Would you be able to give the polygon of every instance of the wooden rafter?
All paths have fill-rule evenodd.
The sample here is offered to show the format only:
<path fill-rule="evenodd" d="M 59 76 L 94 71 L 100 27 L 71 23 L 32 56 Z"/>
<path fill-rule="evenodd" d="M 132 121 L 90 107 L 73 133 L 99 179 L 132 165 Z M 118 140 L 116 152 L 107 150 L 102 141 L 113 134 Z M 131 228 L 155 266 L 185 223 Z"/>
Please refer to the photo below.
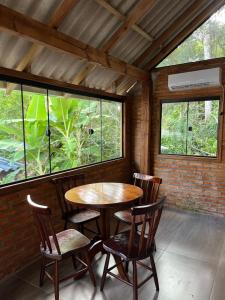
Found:
<path fill-rule="evenodd" d="M 85 79 L 88 74 L 94 70 L 97 66 L 96 64 L 90 63 L 88 64 L 86 64 L 74 78 L 72 81 L 72 83 L 78 85 L 82 83 Z"/>
<path fill-rule="evenodd" d="M 47 24 L 51 27 L 57 29 L 59 26 L 63 21 L 68 14 L 74 7 L 78 2 L 78 0 L 65 0 L 59 5 L 58 5 Z M 15 69 L 19 71 L 22 71 L 26 69 L 32 62 L 34 58 L 42 52 L 43 48 L 42 46 L 36 44 L 32 44 L 32 45 L 25 54 L 22 58 L 17 65 Z M 9 82 L 6 89 L 6 93 L 8 94 L 14 89 L 15 85 L 16 84 L 10 83 Z"/>
<path fill-rule="evenodd" d="M 33 19 L 20 13 L 14 11 L 0 4 L 0 29 L 11 33 L 15 35 L 24 37 L 32 41 L 34 41 L 49 48 L 57 50 L 80 58 L 85 59 L 91 62 L 102 65 L 104 67 L 109 68 L 119 73 L 130 76 L 142 81 L 148 80 L 149 76 L 148 72 L 145 71 L 114 57 L 108 55 L 103 51 L 95 48 L 83 43 L 76 39 L 63 33 L 59 32 L 47 25 Z"/>
<path fill-rule="evenodd" d="M 126 16 L 121 13 L 111 5 L 108 1 L 104 0 L 95 0 L 98 4 L 105 8 L 105 9 L 116 17 L 120 20 L 124 22 L 126 20 Z M 138 33 L 143 37 L 149 41 L 151 42 L 153 39 L 153 37 L 145 31 L 138 25 L 137 24 L 133 24 L 131 27 L 132 29 Z"/>
<path fill-rule="evenodd" d="M 130 92 L 130 91 L 138 82 L 139 81 L 135 81 L 131 79 L 129 80 L 125 83 L 120 86 L 117 87 L 117 94 L 121 95 L 125 95 Z"/>
<path fill-rule="evenodd" d="M 201 7 L 205 2 L 205 0 L 199 0 L 197 1 L 196 1 L 190 6 L 176 19 L 174 21 L 157 39 L 155 39 L 151 45 L 135 60 L 134 64 L 137 65 L 141 64 L 148 56 L 151 53 L 157 49 L 162 49 L 163 45 L 173 33 L 186 24 L 191 18 Z"/>
<path fill-rule="evenodd" d="M 90 66 L 86 65 L 81 69 L 79 73 L 75 75 L 74 80 L 73 78 L 72 83 L 81 84 L 84 79 L 98 66 L 96 65 L 91 64 Z M 108 11 L 115 16 L 120 20 L 124 22 L 126 21 L 126 16 L 122 14 L 117 10 L 108 2 L 105 0 L 95 0 L 97 3 L 103 7 Z M 141 27 L 135 24 L 134 24 L 130 27 L 137 32 L 145 38 L 150 41 L 154 40 L 153 39 L 149 34 L 144 31 Z M 104 44 L 103 47 L 101 48 L 104 52 Z"/>
<path fill-rule="evenodd" d="M 156 0 L 140 0 L 135 7 L 131 12 L 126 18 L 124 22 L 105 44 L 102 48 L 103 51 L 107 52 L 113 48 L 118 42 L 128 31 L 139 19 L 145 15 L 154 4 Z"/>
<path fill-rule="evenodd" d="M 225 0 L 215 0 L 205 8 L 194 20 L 190 23 L 177 35 L 170 41 L 168 45 L 167 45 L 163 48 L 161 50 L 152 60 L 145 65 L 145 69 L 151 69 L 161 61 L 172 51 L 180 44 L 195 30 L 204 22 L 214 13 L 225 4 Z"/>

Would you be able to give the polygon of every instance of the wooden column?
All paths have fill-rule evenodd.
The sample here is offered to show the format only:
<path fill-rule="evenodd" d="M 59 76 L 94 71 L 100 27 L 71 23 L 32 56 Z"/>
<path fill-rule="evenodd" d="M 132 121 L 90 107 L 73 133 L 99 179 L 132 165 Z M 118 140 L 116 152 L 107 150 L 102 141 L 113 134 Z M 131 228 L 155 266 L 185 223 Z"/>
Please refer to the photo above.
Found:
<path fill-rule="evenodd" d="M 131 103 L 132 104 L 131 127 L 131 143 L 132 149 L 131 154 L 132 152 L 131 158 L 133 171 L 136 171 L 147 174 L 150 174 L 150 138 L 151 129 L 150 127 L 151 123 L 150 100 L 151 83 L 147 82 L 142 84 L 141 88 L 141 92 L 139 96 L 134 96 Z"/>
<path fill-rule="evenodd" d="M 142 83 L 142 92 L 141 97 L 142 115 L 141 136 L 141 146 L 140 151 L 141 149 L 140 162 L 140 172 L 142 173 L 149 174 L 150 170 L 150 159 L 149 161 L 150 155 L 150 83 L 148 82 L 144 82 L 146 83 Z"/>

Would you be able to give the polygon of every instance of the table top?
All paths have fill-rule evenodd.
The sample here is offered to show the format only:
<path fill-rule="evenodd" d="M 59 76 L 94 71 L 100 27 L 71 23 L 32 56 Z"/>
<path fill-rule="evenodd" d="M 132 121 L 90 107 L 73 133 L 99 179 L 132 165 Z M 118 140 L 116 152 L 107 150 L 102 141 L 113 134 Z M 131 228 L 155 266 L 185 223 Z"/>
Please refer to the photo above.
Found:
<path fill-rule="evenodd" d="M 143 195 L 143 190 L 136 186 L 128 184 L 123 183 L 105 182 L 97 183 L 88 184 L 80 186 L 73 188 L 66 192 L 65 196 L 66 200 L 73 203 L 77 205 L 88 207 L 102 208 L 127 205 L 131 202 L 139 198 Z"/>

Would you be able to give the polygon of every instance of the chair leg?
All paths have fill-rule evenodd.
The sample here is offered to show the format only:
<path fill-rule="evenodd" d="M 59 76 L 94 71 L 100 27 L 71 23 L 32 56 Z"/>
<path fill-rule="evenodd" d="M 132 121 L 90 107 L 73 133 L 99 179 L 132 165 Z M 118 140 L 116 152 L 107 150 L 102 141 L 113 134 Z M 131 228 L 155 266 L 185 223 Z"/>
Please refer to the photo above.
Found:
<path fill-rule="evenodd" d="M 99 236 L 101 233 L 101 232 L 98 221 L 96 218 L 96 225 Z"/>
<path fill-rule="evenodd" d="M 54 284 L 55 296 L 55 300 L 59 300 L 59 273 L 58 266 L 58 262 L 56 259 L 55 264 L 54 279 Z"/>
<path fill-rule="evenodd" d="M 150 257 L 150 261 L 152 269 L 154 281 L 155 282 L 156 290 L 159 291 L 159 285 L 157 273 L 155 264 L 153 255 L 152 254 L 151 252 Z"/>
<path fill-rule="evenodd" d="M 82 223 L 81 222 L 80 229 L 81 233 L 84 234 L 84 227 Z"/>
<path fill-rule="evenodd" d="M 93 283 L 94 287 L 96 287 L 96 283 L 94 274 L 92 268 L 88 252 L 86 252 L 85 255 L 85 257 L 89 273 L 91 279 Z"/>
<path fill-rule="evenodd" d="M 68 225 L 68 221 L 66 219 L 64 225 L 64 230 L 66 230 Z"/>
<path fill-rule="evenodd" d="M 120 222 L 118 219 L 117 221 L 115 233 L 115 235 L 118 234 L 119 230 Z"/>
<path fill-rule="evenodd" d="M 137 279 L 137 266 L 136 261 L 132 261 L 133 265 L 133 300 L 138 300 L 138 294 Z"/>
<path fill-rule="evenodd" d="M 155 239 L 153 241 L 153 248 L 155 252 L 157 251 Z"/>
<path fill-rule="evenodd" d="M 126 261 L 125 264 L 125 270 L 127 274 L 129 270 L 129 261 Z"/>
<path fill-rule="evenodd" d="M 45 273 L 45 258 L 42 254 L 42 260 L 41 264 L 40 277 L 39 285 L 40 287 L 43 286 Z"/>
<path fill-rule="evenodd" d="M 76 269 L 77 265 L 76 262 L 76 258 L 74 254 L 72 256 L 72 261 L 74 269 Z"/>
<path fill-rule="evenodd" d="M 104 269 L 101 281 L 100 290 L 103 291 L 104 286 L 107 273 L 108 269 L 109 262 L 110 256 L 110 255 L 111 254 L 107 253 L 106 261 L 105 262 Z"/>

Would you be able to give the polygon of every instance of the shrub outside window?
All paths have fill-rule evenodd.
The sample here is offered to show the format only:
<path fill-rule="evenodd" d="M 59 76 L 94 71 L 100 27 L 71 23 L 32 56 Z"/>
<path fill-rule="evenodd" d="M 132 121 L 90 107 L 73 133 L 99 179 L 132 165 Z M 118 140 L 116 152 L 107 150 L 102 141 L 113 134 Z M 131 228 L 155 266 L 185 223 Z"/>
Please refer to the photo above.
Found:
<path fill-rule="evenodd" d="M 191 99 L 179 101 L 165 101 L 161 102 L 161 127 L 160 150 L 160 154 L 168 154 L 192 156 L 217 157 L 218 149 L 218 139 L 219 117 L 219 107 L 220 101 L 219 97 L 212 97 L 210 98 Z"/>
<path fill-rule="evenodd" d="M 3 185 L 37 177 L 97 163 L 122 157 L 122 103 L 114 101 L 75 94 L 69 94 L 62 92 L 42 88 L 23 85 L 17 85 L 17 89 L 13 90 L 10 94 L 6 93 L 7 82 L 0 81 L 0 101 L 1 105 L 0 116 L 0 185 Z"/>

